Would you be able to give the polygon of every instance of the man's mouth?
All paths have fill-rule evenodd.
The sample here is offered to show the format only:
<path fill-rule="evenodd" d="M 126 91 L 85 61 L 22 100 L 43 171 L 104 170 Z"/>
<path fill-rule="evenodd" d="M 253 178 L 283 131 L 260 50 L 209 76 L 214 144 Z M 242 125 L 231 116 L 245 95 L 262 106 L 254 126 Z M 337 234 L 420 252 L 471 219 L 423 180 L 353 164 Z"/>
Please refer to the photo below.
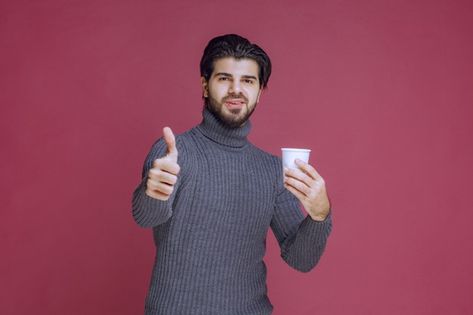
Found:
<path fill-rule="evenodd" d="M 226 107 L 229 109 L 238 109 L 242 108 L 246 104 L 245 100 L 239 99 L 227 99 L 225 102 Z"/>

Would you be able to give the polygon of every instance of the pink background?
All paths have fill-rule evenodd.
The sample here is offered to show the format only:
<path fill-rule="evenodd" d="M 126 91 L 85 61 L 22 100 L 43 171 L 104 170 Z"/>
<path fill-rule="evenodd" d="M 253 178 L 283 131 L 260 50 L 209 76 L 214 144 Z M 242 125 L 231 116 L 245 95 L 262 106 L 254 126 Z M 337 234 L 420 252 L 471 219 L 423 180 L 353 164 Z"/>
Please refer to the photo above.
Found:
<path fill-rule="evenodd" d="M 306 275 L 293 270 L 282 261 L 272 231 L 268 235 L 268 290 L 277 315 L 342 314 L 473 314 L 472 186 L 473 163 L 473 6 L 471 1 L 374 1 L 197 1 L 0 1 L 1 203 L 0 314 L 141 314 L 154 254 L 151 231 L 137 227 L 130 214 L 131 193 L 139 181 L 142 163 L 149 148 L 167 124 L 178 134 L 201 122 L 201 106 L 198 65 L 205 43 L 214 36 L 234 31 L 261 45 L 270 55 L 274 64 L 273 75 L 253 117 L 252 142 L 275 155 L 282 146 L 304 146 L 312 148 L 311 162 L 325 179 L 334 207 L 334 229 L 324 256 L 316 269 Z"/>

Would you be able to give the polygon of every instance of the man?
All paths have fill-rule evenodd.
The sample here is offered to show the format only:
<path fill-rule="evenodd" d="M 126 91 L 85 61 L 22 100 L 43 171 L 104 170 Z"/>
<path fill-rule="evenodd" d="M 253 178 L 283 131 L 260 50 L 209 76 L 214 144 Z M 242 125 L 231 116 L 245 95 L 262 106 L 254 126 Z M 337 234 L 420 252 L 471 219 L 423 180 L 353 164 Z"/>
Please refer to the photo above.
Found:
<path fill-rule="evenodd" d="M 230 34 L 213 38 L 206 47 L 200 64 L 202 91 L 204 100 L 203 119 L 200 124 L 176 137 L 168 127 L 163 129 L 164 136 L 153 145 L 144 164 L 141 182 L 133 194 L 132 211 L 134 219 L 140 226 L 153 228 L 157 253 L 145 306 L 145 314 L 233 314 L 271 314 L 273 307 L 267 296 L 266 269 L 263 259 L 267 232 L 270 226 L 281 248 L 281 256 L 291 267 L 306 273 L 317 264 L 324 250 L 332 226 L 330 206 L 323 179 L 311 165 L 298 161 L 299 170 L 282 170 L 280 158 L 260 150 L 246 139 L 251 127 L 249 119 L 259 101 L 262 91 L 267 85 L 271 72 L 271 60 L 260 47 L 235 34 Z M 309 214 L 304 218 L 299 201 Z"/>

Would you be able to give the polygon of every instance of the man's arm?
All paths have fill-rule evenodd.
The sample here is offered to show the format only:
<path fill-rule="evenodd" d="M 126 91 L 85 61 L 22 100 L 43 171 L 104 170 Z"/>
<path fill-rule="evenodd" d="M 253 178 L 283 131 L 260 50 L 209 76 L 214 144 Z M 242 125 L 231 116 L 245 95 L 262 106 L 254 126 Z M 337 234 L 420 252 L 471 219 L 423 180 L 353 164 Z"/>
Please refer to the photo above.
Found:
<path fill-rule="evenodd" d="M 164 137 L 159 139 L 152 147 L 145 160 L 142 173 L 142 181 L 134 191 L 132 199 L 132 214 L 134 219 L 137 224 L 143 227 L 153 227 L 161 224 L 167 221 L 172 215 L 172 207 L 174 200 L 180 181 L 178 175 L 180 168 L 178 162 L 178 155 L 176 139 L 169 128 L 164 128 Z"/>
<path fill-rule="evenodd" d="M 290 192 L 283 183 L 283 175 L 280 171 L 277 184 L 278 192 L 274 208 L 274 215 L 271 223 L 271 227 L 279 243 L 281 250 L 281 256 L 288 265 L 302 272 L 307 272 L 313 269 L 320 259 L 326 246 L 327 241 L 332 229 L 332 218 L 330 208 L 328 212 L 324 209 L 324 216 L 319 215 L 319 211 L 314 212 L 314 218 L 310 215 L 304 216 L 300 206 L 300 202 L 294 193 Z"/>

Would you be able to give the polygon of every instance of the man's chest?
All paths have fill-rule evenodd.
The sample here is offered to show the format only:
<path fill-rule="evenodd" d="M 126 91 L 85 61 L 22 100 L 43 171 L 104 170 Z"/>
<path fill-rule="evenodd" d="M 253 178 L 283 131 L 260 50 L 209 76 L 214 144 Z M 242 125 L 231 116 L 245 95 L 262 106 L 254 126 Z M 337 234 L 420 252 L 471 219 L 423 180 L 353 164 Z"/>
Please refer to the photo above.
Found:
<path fill-rule="evenodd" d="M 276 179 L 267 162 L 253 155 L 237 154 L 210 154 L 194 154 L 191 164 L 187 166 L 184 186 L 182 192 L 186 196 L 195 217 L 203 216 L 208 220 L 213 218 L 218 221 L 223 217 L 232 225 L 236 222 L 241 222 L 245 224 L 265 226 L 269 224 L 274 210 L 275 195 L 275 185 Z"/>

